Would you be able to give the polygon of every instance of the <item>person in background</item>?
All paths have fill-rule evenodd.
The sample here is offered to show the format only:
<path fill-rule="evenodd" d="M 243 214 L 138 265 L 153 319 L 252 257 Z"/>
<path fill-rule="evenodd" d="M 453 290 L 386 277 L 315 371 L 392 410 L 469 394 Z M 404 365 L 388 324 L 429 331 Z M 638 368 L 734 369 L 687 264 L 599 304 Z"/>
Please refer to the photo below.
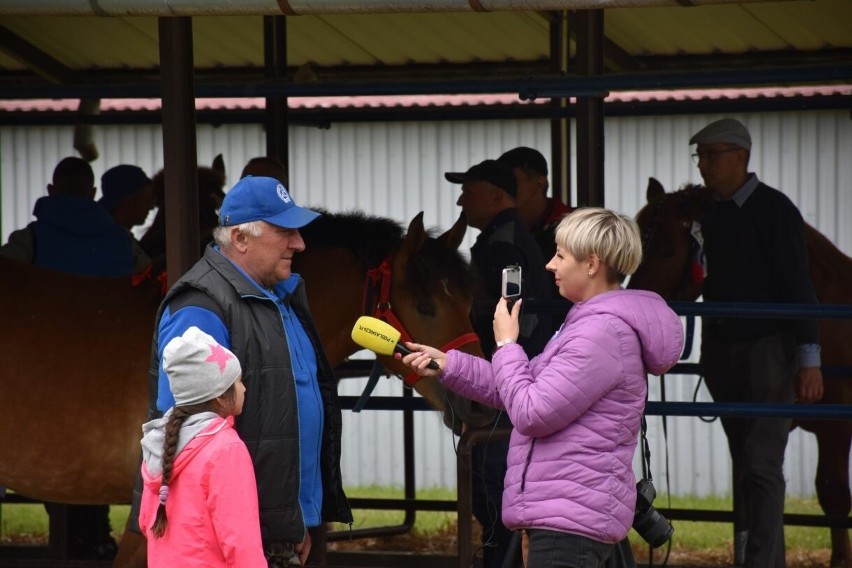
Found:
<path fill-rule="evenodd" d="M 176 403 L 163 417 L 144 424 L 142 473 L 144 488 L 139 517 L 139 523 L 147 539 L 148 563 L 152 566 L 268 568 L 261 541 L 256 484 L 252 462 L 245 445 L 233 428 L 233 418 L 242 412 L 245 390 L 241 377 L 241 368 L 236 356 L 198 328 L 190 327 L 182 336 L 173 338 L 163 350 L 163 366 Z"/>
<path fill-rule="evenodd" d="M 68 273 L 93 276 L 129 276 L 133 271 L 133 255 L 130 237 L 95 200 L 94 172 L 88 162 L 78 157 L 66 157 L 59 162 L 52 173 L 52 181 L 47 187 L 48 195 L 37 200 L 33 212 L 36 219 L 26 227 L 12 232 L 7 243 L 0 247 L 0 254 L 36 265 Z M 58 503 L 46 503 L 45 508 L 51 516 L 59 514 L 62 507 L 66 507 L 68 532 L 68 555 L 73 559 L 112 559 L 118 549 L 111 533 L 108 505 L 66 505 Z"/>
<path fill-rule="evenodd" d="M 537 149 L 521 146 L 504 152 L 497 160 L 511 167 L 515 174 L 518 187 L 517 208 L 524 225 L 534 238 L 540 249 L 545 262 L 553 257 L 556 249 L 555 240 L 555 230 L 562 218 L 573 210 L 555 197 L 548 197 L 548 164 L 544 156 Z M 550 287 L 547 299 L 559 301 L 559 311 L 550 318 L 551 332 L 555 332 L 571 305 L 561 297 L 555 287 Z"/>
<path fill-rule="evenodd" d="M 170 341 L 195 325 L 237 356 L 246 388 L 244 410 L 234 425 L 247 446 L 254 465 L 260 510 L 261 536 L 270 567 L 304 564 L 312 548 L 309 529 L 327 522 L 352 523 L 352 513 L 344 493 L 340 465 L 342 416 L 334 373 L 323 349 L 307 301 L 305 283 L 292 269 L 293 257 L 306 248 L 299 230 L 320 215 L 297 205 L 283 184 L 273 178 L 249 176 L 238 181 L 227 193 L 219 213 L 219 225 L 214 231 L 215 243 L 207 246 L 202 258 L 169 290 L 157 314 L 149 375 L 152 395 L 150 416 L 155 419 L 175 404 L 163 363 L 163 350 Z M 130 522 L 138 520 L 139 496 L 137 487 Z M 141 532 L 132 523 L 129 529 Z"/>
<path fill-rule="evenodd" d="M 511 167 L 515 173 L 518 189 L 516 204 L 523 224 L 533 236 L 541 249 L 545 260 L 552 258 L 556 247 L 554 239 L 555 229 L 562 218 L 573 210 L 556 196 L 548 197 L 549 184 L 547 160 L 539 151 L 529 147 L 521 146 L 504 152 L 497 160 Z"/>
<path fill-rule="evenodd" d="M 405 343 L 414 352 L 400 358 L 421 376 L 437 377 L 447 389 L 507 412 L 513 422 L 501 517 L 509 529 L 525 529 L 529 539 L 528 566 L 539 568 L 574 567 L 604 568 L 617 543 L 624 539 L 632 525 L 636 503 L 636 482 L 632 467 L 647 395 L 647 373 L 662 374 L 677 362 L 683 345 L 683 329 L 679 318 L 655 292 L 621 289 L 621 284 L 641 263 L 642 247 L 638 228 L 632 219 L 602 208 L 580 208 L 564 218 L 556 229 L 556 255 L 547 263 L 562 296 L 574 303 L 558 333 L 549 341 L 541 354 L 531 358 L 519 344 L 521 299 L 508 311 L 506 299 L 500 298 L 493 311 L 492 335 L 498 347 L 490 361 L 453 350 L 446 353 L 425 345 Z M 434 359 L 440 370 L 426 367 Z"/>
<path fill-rule="evenodd" d="M 481 230 L 471 251 L 470 270 L 479 289 L 475 294 L 471 317 L 473 327 L 479 337 L 483 351 L 489 356 L 496 347 L 491 329 L 493 306 L 501 295 L 501 277 L 503 268 L 517 264 L 522 270 L 522 296 L 527 299 L 548 298 L 550 294 L 545 262 L 537 245 L 523 224 L 516 207 L 517 183 L 512 168 L 496 160 L 486 160 L 462 172 L 449 172 L 444 175 L 449 182 L 462 185 L 458 202 L 469 226 Z M 503 524 L 500 518 L 508 440 L 491 439 L 475 446 L 472 452 L 473 512 L 482 526 L 483 564 L 485 568 L 500 568 L 507 553 L 512 534 Z M 531 357 L 540 353 L 553 331 L 547 314 L 525 314 L 520 317 L 519 343 Z M 500 412 L 492 424 L 471 424 L 467 426 L 511 427 L 509 416 Z"/>
<path fill-rule="evenodd" d="M 803 218 L 787 196 L 761 182 L 755 173 L 748 172 L 752 138 L 743 123 L 727 117 L 705 126 L 688 141 L 697 145 L 694 156 L 705 184 L 717 196 L 700 219 L 708 273 L 702 290 L 705 302 L 755 302 L 817 304 L 817 300 L 809 275 Z M 708 389 L 716 402 L 785 403 L 818 401 L 823 393 L 817 321 L 809 320 L 754 319 L 705 317 L 702 325 L 701 364 Z M 783 521 L 785 486 L 783 463 L 791 420 L 787 418 L 722 418 L 734 467 L 734 485 L 743 494 L 747 515 L 745 568 L 782 568 L 786 566 Z"/>
<path fill-rule="evenodd" d="M 93 172 L 88 162 L 76 157 L 67 157 L 59 162 L 53 172 L 52 181 L 47 188 L 48 195 L 37 200 L 33 212 L 36 219 L 26 227 L 12 232 L 7 243 L 0 247 L 0 254 L 20 260 L 67 273 L 97 276 L 127 276 L 133 272 L 132 246 L 126 231 L 114 221 L 107 211 L 94 202 L 95 189 Z"/>
<path fill-rule="evenodd" d="M 152 181 L 142 169 L 134 165 L 122 164 L 109 169 L 101 176 L 101 186 L 102 196 L 98 203 L 108 211 L 116 222 L 127 230 L 133 248 L 134 272 L 142 272 L 151 263 L 151 259 L 141 247 L 131 231 L 134 226 L 143 225 L 154 206 L 152 186 Z"/>

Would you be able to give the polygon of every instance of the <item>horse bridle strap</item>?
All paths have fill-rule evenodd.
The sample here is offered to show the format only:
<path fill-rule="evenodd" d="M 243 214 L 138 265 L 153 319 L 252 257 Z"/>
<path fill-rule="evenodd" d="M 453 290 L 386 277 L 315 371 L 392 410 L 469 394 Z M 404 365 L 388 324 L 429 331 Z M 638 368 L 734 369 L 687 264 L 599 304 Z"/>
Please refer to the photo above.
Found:
<path fill-rule="evenodd" d="M 393 251 L 378 266 L 367 271 L 364 292 L 364 298 L 365 312 L 369 313 L 371 291 L 378 289 L 378 295 L 371 315 L 376 318 L 385 321 L 400 332 L 400 340 L 404 342 L 413 342 L 412 337 L 393 310 L 390 300 L 390 296 L 392 272 Z M 438 349 L 445 352 L 451 349 L 456 349 L 469 343 L 478 342 L 479 338 L 476 333 L 470 332 L 453 339 Z M 412 386 L 422 378 L 413 371 L 403 378 L 405 385 Z"/>

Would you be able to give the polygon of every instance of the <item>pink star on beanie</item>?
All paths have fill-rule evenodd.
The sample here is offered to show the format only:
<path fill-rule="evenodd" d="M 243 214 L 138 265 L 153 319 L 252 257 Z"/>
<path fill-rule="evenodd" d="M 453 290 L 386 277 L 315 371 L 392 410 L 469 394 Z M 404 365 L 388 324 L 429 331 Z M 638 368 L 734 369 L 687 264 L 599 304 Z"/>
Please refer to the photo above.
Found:
<path fill-rule="evenodd" d="M 220 372 L 221 374 L 226 370 L 227 362 L 235 357 L 231 352 L 215 342 L 210 346 L 211 350 L 211 355 L 204 361 L 209 362 L 214 362 L 218 364 Z"/>
<path fill-rule="evenodd" d="M 182 406 L 209 401 L 223 394 L 241 375 L 240 363 L 233 353 L 221 345 L 211 336 L 194 326 L 187 329 L 182 336 L 173 338 L 166 346 L 163 352 L 163 368 L 168 377 L 176 406 Z"/>

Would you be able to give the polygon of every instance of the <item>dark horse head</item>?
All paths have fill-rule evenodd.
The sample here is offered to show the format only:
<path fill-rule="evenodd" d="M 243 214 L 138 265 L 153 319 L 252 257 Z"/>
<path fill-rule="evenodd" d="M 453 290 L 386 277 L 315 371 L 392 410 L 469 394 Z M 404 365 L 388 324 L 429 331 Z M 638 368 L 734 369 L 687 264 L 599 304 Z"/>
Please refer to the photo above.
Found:
<path fill-rule="evenodd" d="M 694 301 L 701 293 L 704 275 L 702 262 L 703 242 L 700 232 L 700 218 L 712 198 L 711 190 L 703 186 L 687 185 L 677 192 L 667 193 L 656 179 L 650 178 L 646 196 L 647 204 L 638 213 L 636 219 L 640 229 L 643 248 L 643 258 L 640 266 L 630 279 L 628 288 L 652 290 L 669 300 L 682 301 Z"/>
<path fill-rule="evenodd" d="M 211 167 L 198 166 L 198 195 L 200 240 L 202 248 L 210 241 L 212 231 L 218 224 L 217 212 L 221 205 L 224 198 L 225 172 L 224 162 L 220 153 L 214 160 Z M 152 225 L 140 240 L 140 244 L 147 254 L 156 262 L 164 259 L 166 250 L 165 227 L 165 194 L 164 171 L 160 170 L 152 179 L 153 185 L 153 195 L 158 211 Z"/>

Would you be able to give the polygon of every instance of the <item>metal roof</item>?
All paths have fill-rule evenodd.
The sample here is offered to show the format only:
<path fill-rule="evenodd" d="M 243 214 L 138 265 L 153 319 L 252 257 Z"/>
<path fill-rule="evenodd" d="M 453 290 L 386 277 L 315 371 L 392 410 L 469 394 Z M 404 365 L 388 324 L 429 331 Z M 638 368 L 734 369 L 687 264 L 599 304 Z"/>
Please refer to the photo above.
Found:
<path fill-rule="evenodd" d="M 314 14 L 286 18 L 289 77 L 294 82 L 323 84 L 327 82 L 426 79 L 432 82 L 450 78 L 517 77 L 554 73 L 550 57 L 550 24 L 553 19 L 565 18 L 570 29 L 573 20 L 570 12 L 499 11 L 490 13 L 466 12 L 347 14 Z M 605 71 L 642 74 L 654 72 L 778 68 L 783 71 L 764 82 L 781 83 L 784 68 L 832 66 L 840 71 L 828 78 L 849 83 L 852 58 L 852 0 L 787 0 L 699 6 L 637 7 L 603 9 Z M 0 26 L 0 98 L 32 97 L 31 87 L 60 89 L 67 85 L 157 84 L 159 77 L 158 18 L 151 16 L 124 16 L 120 17 L 3 15 Z M 247 84 L 264 81 L 263 15 L 202 15 L 192 17 L 196 85 L 210 82 Z M 11 0 L 0 1 L 0 16 L 10 4 Z M 799 73 L 790 82 L 809 82 Z M 43 0 L 22 4 L 38 6 Z"/>

